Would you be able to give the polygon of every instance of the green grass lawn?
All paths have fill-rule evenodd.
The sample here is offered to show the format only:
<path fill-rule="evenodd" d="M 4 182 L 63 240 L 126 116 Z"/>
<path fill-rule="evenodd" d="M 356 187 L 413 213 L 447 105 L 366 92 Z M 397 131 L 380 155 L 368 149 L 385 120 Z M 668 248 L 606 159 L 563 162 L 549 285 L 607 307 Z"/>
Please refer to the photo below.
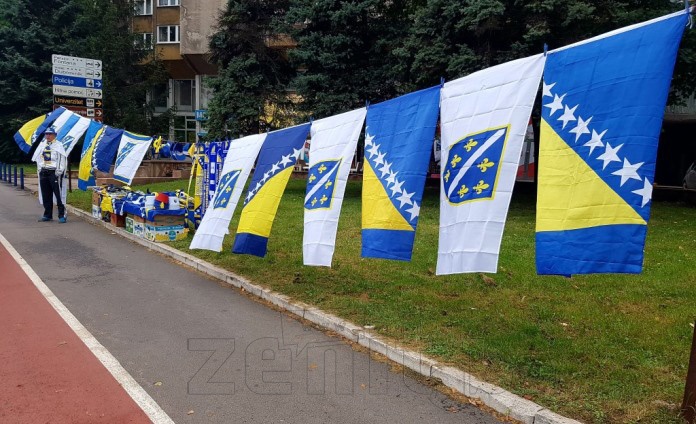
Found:
<path fill-rule="evenodd" d="M 535 199 L 529 195 L 514 196 L 502 244 L 498 273 L 435 276 L 438 230 L 438 194 L 434 188 L 425 191 L 412 263 L 360 258 L 361 183 L 349 181 L 343 206 L 332 269 L 302 266 L 303 201 L 306 181 L 292 179 L 284 195 L 269 243 L 269 253 L 265 259 L 230 253 L 240 208 L 231 224 L 222 253 L 187 249 L 190 239 L 173 243 L 176 247 L 296 299 L 310 303 L 360 325 L 373 325 L 380 334 L 505 388 L 560 413 L 589 423 L 644 422 L 654 423 L 677 422 L 674 406 L 681 403 L 696 308 L 696 208 L 677 203 L 657 203 L 653 204 L 642 275 L 596 275 L 567 278 L 536 275 L 534 259 Z M 91 193 L 72 193 L 69 202 L 83 209 L 89 209 Z M 152 191 L 185 188 L 188 180 L 149 186 Z"/>

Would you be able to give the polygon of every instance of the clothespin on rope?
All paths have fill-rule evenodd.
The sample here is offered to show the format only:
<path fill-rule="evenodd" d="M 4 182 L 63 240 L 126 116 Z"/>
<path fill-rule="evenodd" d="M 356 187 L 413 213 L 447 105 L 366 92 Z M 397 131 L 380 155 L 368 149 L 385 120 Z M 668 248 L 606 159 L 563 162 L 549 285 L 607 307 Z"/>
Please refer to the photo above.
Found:
<path fill-rule="evenodd" d="M 365 108 L 368 109 L 369 109 L 370 103 L 369 99 L 368 101 L 367 99 L 365 102 Z"/>
<path fill-rule="evenodd" d="M 548 46 L 545 42 L 543 47 L 544 49 L 544 56 L 546 57 L 548 53 Z"/>
<path fill-rule="evenodd" d="M 443 77 L 441 77 L 440 80 L 440 84 L 441 88 L 444 86 L 445 82 L 445 78 Z"/>

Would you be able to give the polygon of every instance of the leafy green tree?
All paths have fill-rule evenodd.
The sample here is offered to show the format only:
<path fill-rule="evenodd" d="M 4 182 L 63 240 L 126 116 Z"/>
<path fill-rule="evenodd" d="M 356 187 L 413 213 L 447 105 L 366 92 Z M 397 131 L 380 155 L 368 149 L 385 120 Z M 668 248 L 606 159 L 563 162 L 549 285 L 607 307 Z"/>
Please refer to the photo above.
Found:
<path fill-rule="evenodd" d="M 288 52 L 291 62 L 298 71 L 291 86 L 302 99 L 301 107 L 304 111 L 318 117 L 323 117 L 364 105 L 367 100 L 375 102 L 391 98 L 408 90 L 409 86 L 403 67 L 394 55 L 394 50 L 401 44 L 409 29 L 408 2 L 401 0 L 388 1 L 374 0 L 364 0 L 349 2 L 337 0 L 296 0 L 291 2 L 283 24 L 277 30 L 289 33 L 298 43 L 298 47 Z M 431 85 L 439 84 L 439 79 L 431 81 Z"/>
<path fill-rule="evenodd" d="M 73 22 L 80 11 L 70 0 L 0 0 L 0 79 L 0 148 L 0 162 L 27 160 L 29 158 L 19 150 L 13 139 L 13 135 L 25 122 L 50 110 L 52 102 L 51 84 L 52 66 L 51 54 L 59 52 L 62 45 L 74 35 L 71 28 L 56 24 L 56 22 Z"/>
<path fill-rule="evenodd" d="M 268 104 L 291 107 L 291 102 L 286 93 L 286 88 L 292 75 L 292 70 L 285 56 L 285 50 L 272 46 L 277 35 L 272 30 L 277 19 L 285 14 L 287 1 L 267 1 L 231 0 L 220 18 L 217 31 L 210 39 L 211 59 L 219 68 L 219 76 L 207 80 L 215 94 L 209 105 L 208 115 L 210 136 L 221 137 L 229 134 L 233 135 L 257 133 L 262 129 L 260 121 Z"/>

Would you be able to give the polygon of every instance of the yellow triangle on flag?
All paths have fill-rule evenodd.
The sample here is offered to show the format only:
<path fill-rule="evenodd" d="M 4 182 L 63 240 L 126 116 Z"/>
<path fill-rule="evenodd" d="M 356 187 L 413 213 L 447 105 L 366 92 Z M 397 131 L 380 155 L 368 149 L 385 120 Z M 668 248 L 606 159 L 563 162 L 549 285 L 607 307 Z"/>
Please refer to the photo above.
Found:
<path fill-rule="evenodd" d="M 410 231 L 414 231 L 413 228 L 399 212 L 394 205 L 384 187 L 367 160 L 365 160 L 363 176 L 362 209 L 362 229 L 369 229 L 400 230 Z"/>
<path fill-rule="evenodd" d="M 609 186 L 542 118 L 541 125 L 541 136 L 539 156 L 537 215 L 536 231 L 559 231 L 595 227 L 604 225 L 631 224 L 647 225 L 646 221 Z"/>

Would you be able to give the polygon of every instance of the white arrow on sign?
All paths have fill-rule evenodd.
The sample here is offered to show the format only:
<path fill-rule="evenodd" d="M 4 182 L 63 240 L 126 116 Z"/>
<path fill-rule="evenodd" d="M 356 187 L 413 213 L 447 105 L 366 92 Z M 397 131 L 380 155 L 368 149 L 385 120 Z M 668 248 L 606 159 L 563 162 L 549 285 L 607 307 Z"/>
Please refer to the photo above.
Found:
<path fill-rule="evenodd" d="M 87 88 L 86 93 L 84 97 L 97 99 L 101 99 L 102 97 L 102 90 L 97 89 Z"/>

